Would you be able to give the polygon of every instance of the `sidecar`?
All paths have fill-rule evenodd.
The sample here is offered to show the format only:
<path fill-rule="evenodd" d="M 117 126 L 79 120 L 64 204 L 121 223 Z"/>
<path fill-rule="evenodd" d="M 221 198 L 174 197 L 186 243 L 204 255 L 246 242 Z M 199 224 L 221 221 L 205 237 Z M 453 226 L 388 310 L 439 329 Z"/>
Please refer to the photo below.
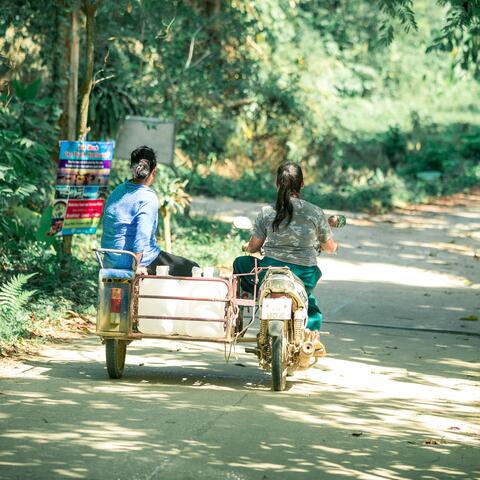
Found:
<path fill-rule="evenodd" d="M 168 275 L 136 275 L 136 257 L 130 252 L 111 249 L 94 249 L 100 266 L 99 279 L 99 293 L 96 334 L 101 337 L 106 347 L 106 363 L 109 376 L 115 379 L 121 378 L 124 370 L 127 347 L 132 341 L 147 338 L 152 338 L 191 341 L 203 341 L 230 344 L 237 342 L 257 342 L 256 337 L 249 338 L 245 336 L 248 327 L 255 322 L 256 295 L 251 299 L 239 298 L 239 276 L 233 275 L 228 278 L 184 277 L 176 277 Z M 133 270 L 125 270 L 105 268 L 104 255 L 110 253 L 124 254 L 132 256 Z M 243 311 L 248 307 L 252 313 L 247 326 L 243 326 Z M 259 274 L 255 272 L 256 282 Z"/>

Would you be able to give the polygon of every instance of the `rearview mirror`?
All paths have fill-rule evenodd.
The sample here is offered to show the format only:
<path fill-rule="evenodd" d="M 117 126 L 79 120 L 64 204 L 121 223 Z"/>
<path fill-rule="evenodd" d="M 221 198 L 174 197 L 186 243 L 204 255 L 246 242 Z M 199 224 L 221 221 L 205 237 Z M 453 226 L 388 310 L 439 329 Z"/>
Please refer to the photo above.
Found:
<path fill-rule="evenodd" d="M 343 215 L 333 215 L 329 217 L 328 218 L 328 222 L 331 227 L 336 228 L 341 228 L 345 226 L 347 222 L 345 216 Z"/>

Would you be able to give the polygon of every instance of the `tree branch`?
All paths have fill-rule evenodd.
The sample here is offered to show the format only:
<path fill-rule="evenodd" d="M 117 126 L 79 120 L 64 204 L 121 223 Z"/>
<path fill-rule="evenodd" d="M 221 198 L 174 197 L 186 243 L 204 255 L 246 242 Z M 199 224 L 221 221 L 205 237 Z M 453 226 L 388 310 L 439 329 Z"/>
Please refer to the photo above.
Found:
<path fill-rule="evenodd" d="M 85 77 L 81 89 L 81 99 L 79 125 L 79 137 L 84 139 L 88 132 L 87 124 L 88 122 L 88 115 L 90 96 L 93 85 L 94 55 L 95 13 L 102 0 L 90 2 L 89 0 L 84 0 L 83 7 L 86 17 L 86 56 Z"/>
<path fill-rule="evenodd" d="M 190 67 L 193 56 L 194 51 L 195 41 L 197 34 L 201 31 L 202 27 L 199 27 L 195 32 L 192 37 L 190 42 L 189 53 L 184 69 L 186 70 Z"/>

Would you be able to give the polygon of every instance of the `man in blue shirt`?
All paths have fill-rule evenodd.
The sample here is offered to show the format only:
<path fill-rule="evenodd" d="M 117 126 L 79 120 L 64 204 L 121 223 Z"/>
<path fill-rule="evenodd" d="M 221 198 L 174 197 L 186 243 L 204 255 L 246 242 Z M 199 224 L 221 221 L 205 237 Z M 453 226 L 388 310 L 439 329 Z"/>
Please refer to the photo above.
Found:
<path fill-rule="evenodd" d="M 133 151 L 131 155 L 131 161 L 132 179 L 121 184 L 115 188 L 106 202 L 103 220 L 103 233 L 101 243 L 102 248 L 108 248 L 126 250 L 134 253 L 138 261 L 137 273 L 144 274 L 155 274 L 156 267 L 162 265 L 170 265 L 170 274 L 177 276 L 191 276 L 192 267 L 199 266 L 195 262 L 161 251 L 156 242 L 155 235 L 158 223 L 158 213 L 159 205 L 157 195 L 150 187 L 155 178 L 157 161 L 154 151 L 150 147 L 142 146 Z M 106 257 L 106 266 L 111 268 L 132 269 L 132 260 L 130 255 L 109 253 Z"/>

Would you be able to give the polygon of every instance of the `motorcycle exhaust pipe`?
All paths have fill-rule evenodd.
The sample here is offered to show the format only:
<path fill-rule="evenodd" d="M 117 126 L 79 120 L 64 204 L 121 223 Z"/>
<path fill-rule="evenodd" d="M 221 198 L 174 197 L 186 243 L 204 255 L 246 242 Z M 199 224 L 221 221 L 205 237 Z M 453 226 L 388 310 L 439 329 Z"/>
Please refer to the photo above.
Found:
<path fill-rule="evenodd" d="M 305 370 L 314 364 L 311 361 L 315 352 L 315 348 L 313 342 L 307 341 L 309 342 L 304 342 L 299 353 L 299 358 L 298 369 Z"/>

